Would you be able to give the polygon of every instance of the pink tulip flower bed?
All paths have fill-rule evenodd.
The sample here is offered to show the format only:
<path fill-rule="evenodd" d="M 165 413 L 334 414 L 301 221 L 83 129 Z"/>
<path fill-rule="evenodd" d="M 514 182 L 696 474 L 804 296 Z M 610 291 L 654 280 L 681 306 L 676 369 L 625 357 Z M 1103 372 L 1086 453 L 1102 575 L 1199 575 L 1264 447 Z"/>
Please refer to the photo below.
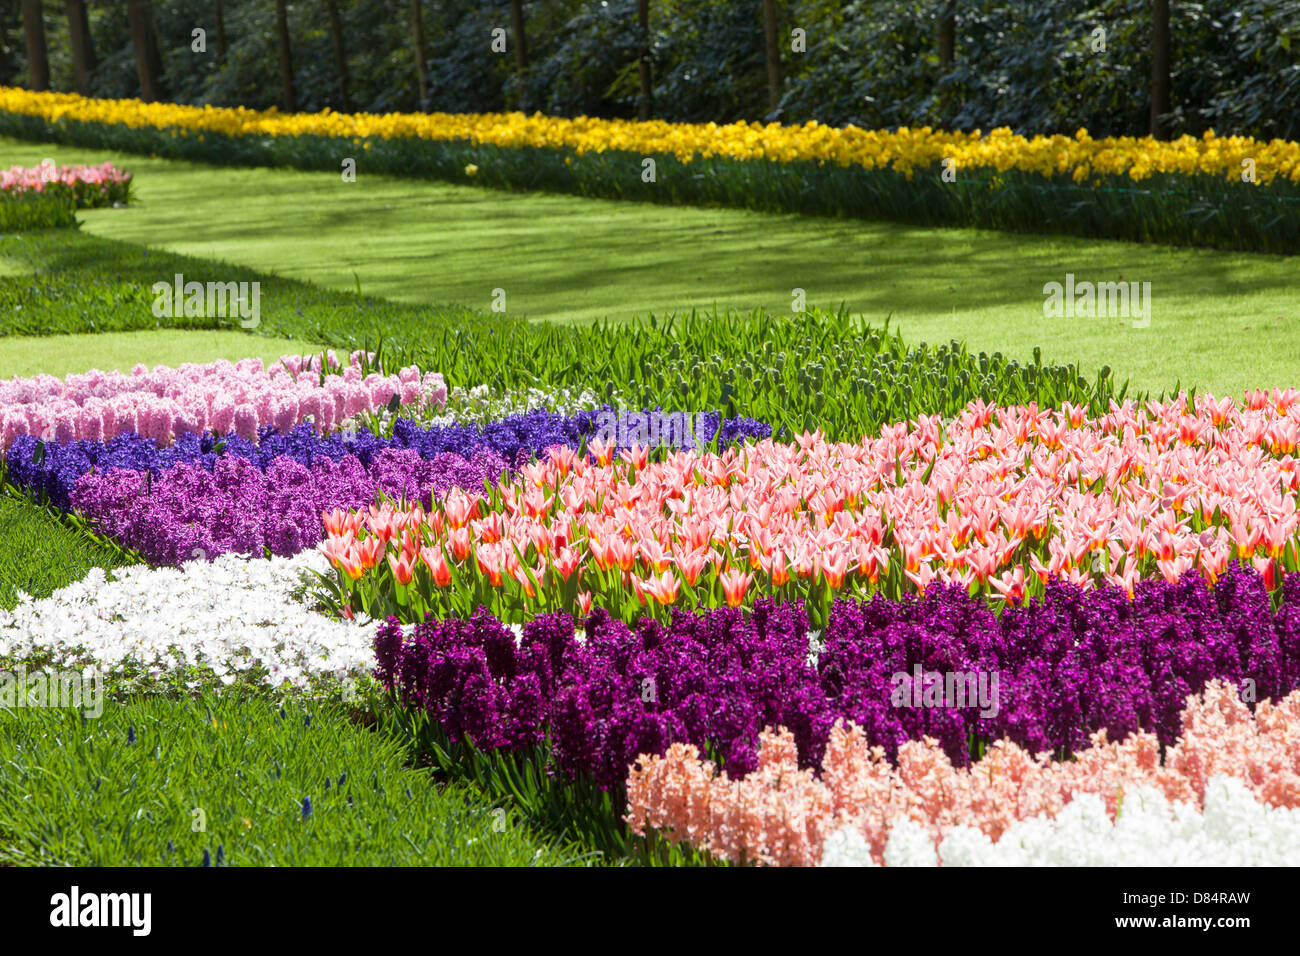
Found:
<path fill-rule="evenodd" d="M 37 167 L 14 166 L 0 172 L 0 195 L 14 196 L 32 193 L 41 194 L 64 194 L 71 197 L 78 208 L 92 208 L 128 202 L 132 174 L 119 169 L 107 162 L 98 166 L 57 166 L 49 161 Z"/>
<path fill-rule="evenodd" d="M 1204 397 L 1118 406 L 1094 419 L 1080 409 L 996 408 L 975 402 L 946 425 L 935 416 L 895 425 L 857 443 L 831 443 L 814 433 L 787 444 L 766 440 L 721 452 L 678 452 L 651 462 L 643 449 L 624 450 L 616 459 L 596 441 L 585 455 L 558 448 L 484 495 L 452 492 L 428 513 L 389 508 L 327 516 L 324 550 L 336 567 L 339 597 L 346 607 L 409 621 L 486 607 L 506 621 L 562 609 L 580 615 L 596 604 L 631 618 L 642 613 L 664 617 L 672 607 L 740 605 L 759 595 L 806 602 L 814 626 L 821 625 L 833 597 L 922 593 L 934 582 L 959 584 L 994 600 L 1021 603 L 1056 578 L 1088 589 L 1106 581 L 1130 593 L 1141 578 L 1199 574 L 1212 584 L 1232 562 L 1250 562 L 1274 590 L 1282 573 L 1299 567 L 1300 391 L 1252 393 L 1244 404 Z"/>

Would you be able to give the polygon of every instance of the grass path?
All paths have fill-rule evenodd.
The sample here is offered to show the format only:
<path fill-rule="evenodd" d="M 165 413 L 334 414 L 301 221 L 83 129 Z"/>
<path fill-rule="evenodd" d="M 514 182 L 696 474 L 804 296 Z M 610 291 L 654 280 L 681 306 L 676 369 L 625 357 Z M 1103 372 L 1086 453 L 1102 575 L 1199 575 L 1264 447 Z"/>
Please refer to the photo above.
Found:
<path fill-rule="evenodd" d="M 233 360 L 256 356 L 269 364 L 285 354 L 301 354 L 318 351 L 301 342 L 253 336 L 235 331 L 201 330 L 158 330 L 152 331 L 64 335 L 45 337 L 0 337 L 0 378 L 48 374 L 60 377 L 97 367 L 104 371 L 129 372 L 136 364 L 178 366 L 184 362 L 210 362 L 222 358 Z"/>
<path fill-rule="evenodd" d="M 356 184 L 335 176 L 287 170 L 221 168 L 0 139 L 7 162 L 34 163 L 48 156 L 61 163 L 111 159 L 136 173 L 139 203 L 131 209 L 85 212 L 84 228 L 94 234 L 245 265 L 334 288 L 410 302 L 490 308 L 494 289 L 504 289 L 509 313 L 568 322 L 728 306 L 790 312 L 792 288 L 805 289 L 809 306 L 840 304 L 879 322 L 890 314 L 911 342 L 963 339 L 974 348 L 1023 356 L 1039 345 L 1048 361 L 1080 361 L 1085 368 L 1109 364 L 1139 388 L 1166 389 L 1176 380 L 1221 394 L 1238 394 L 1245 387 L 1294 385 L 1300 374 L 1300 259 L 1160 247 L 761 214 L 737 210 L 653 206 L 543 194 L 515 194 L 365 174 L 363 161 Z M 1154 304 L 1150 328 L 1134 329 L 1126 320 L 1044 319 L 1043 283 L 1064 280 L 1067 272 L 1092 281 L 1149 280 Z"/>

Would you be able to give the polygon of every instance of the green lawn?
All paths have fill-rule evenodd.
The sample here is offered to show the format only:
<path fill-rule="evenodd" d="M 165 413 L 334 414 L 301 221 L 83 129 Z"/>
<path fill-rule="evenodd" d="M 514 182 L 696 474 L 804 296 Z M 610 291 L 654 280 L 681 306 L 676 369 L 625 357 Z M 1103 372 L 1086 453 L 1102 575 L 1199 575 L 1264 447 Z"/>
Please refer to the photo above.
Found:
<path fill-rule="evenodd" d="M 727 307 L 789 313 L 792 288 L 806 289 L 808 305 L 845 305 L 875 321 L 892 318 L 910 342 L 962 339 L 973 348 L 1022 356 L 1038 345 L 1049 362 L 1079 361 L 1085 369 L 1109 364 L 1135 387 L 1160 391 L 1176 382 L 1236 396 L 1246 387 L 1294 385 L 1300 376 L 1300 260 L 1279 257 L 762 214 L 736 210 L 654 206 L 540 194 L 514 194 L 359 173 L 356 184 L 320 172 L 212 167 L 0 139 L 12 163 L 115 161 L 136 173 L 138 206 L 83 213 L 84 229 L 98 235 L 236 263 L 337 289 L 419 304 L 459 304 L 487 310 L 495 288 L 504 289 L 510 314 L 568 322 Z M 1084 281 L 1150 281 L 1154 308 L 1150 328 L 1134 329 L 1124 320 L 1044 319 L 1043 285 L 1070 273 Z"/>
<path fill-rule="evenodd" d="M 130 371 L 136 364 L 177 366 L 184 362 L 210 362 L 222 358 L 233 360 L 256 356 L 269 364 L 283 355 L 317 351 L 316 347 L 285 339 L 272 339 L 231 330 L 166 330 L 0 338 L 0 377 L 31 376 L 40 373 L 63 376 L 96 367 L 104 371 Z"/>
<path fill-rule="evenodd" d="M 358 725 L 336 704 L 286 701 L 281 705 L 230 691 L 197 699 L 79 699 L 79 709 L 0 707 L 0 865 L 159 866 L 237 865 L 490 866 L 555 865 L 591 860 L 589 856 L 535 833 L 513 810 L 494 805 L 463 785 L 435 785 L 426 771 L 408 766 L 405 745 Z"/>
<path fill-rule="evenodd" d="M 18 497 L 0 492 L 0 608 L 12 608 L 17 602 L 17 591 L 23 591 L 37 598 L 47 597 L 56 590 L 82 579 L 94 567 L 110 569 L 126 564 L 126 559 L 111 547 L 98 543 L 63 523 L 44 508 Z"/>

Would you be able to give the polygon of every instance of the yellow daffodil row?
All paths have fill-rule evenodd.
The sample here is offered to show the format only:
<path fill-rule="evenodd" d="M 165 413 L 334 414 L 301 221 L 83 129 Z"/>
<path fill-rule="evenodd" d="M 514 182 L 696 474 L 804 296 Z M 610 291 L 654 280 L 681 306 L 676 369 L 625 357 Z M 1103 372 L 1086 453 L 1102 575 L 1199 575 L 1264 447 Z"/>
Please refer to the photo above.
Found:
<path fill-rule="evenodd" d="M 359 142 L 372 138 L 415 138 L 465 141 L 509 147 L 538 147 L 587 152 L 622 151 L 645 155 L 671 153 L 684 162 L 713 156 L 739 160 L 810 161 L 871 169 L 889 167 L 910 176 L 948 158 L 960 169 L 1016 170 L 1050 176 L 1066 174 L 1081 182 L 1097 176 L 1120 175 L 1139 181 L 1158 174 L 1207 175 L 1262 184 L 1284 179 L 1300 184 L 1300 143 L 1278 140 L 1266 143 L 1245 137 L 1187 136 L 1168 142 L 1132 137 L 1092 139 L 1085 130 L 1069 135 L 1022 137 L 1003 127 L 986 134 L 902 128 L 895 132 L 824 126 L 811 121 L 800 126 L 740 122 L 726 125 L 547 117 L 540 114 L 341 114 L 337 113 L 283 114 L 278 111 L 85 98 L 74 94 L 41 93 L 0 86 L 0 110 L 54 121 L 60 119 L 233 136 L 314 136 L 348 138 Z"/>

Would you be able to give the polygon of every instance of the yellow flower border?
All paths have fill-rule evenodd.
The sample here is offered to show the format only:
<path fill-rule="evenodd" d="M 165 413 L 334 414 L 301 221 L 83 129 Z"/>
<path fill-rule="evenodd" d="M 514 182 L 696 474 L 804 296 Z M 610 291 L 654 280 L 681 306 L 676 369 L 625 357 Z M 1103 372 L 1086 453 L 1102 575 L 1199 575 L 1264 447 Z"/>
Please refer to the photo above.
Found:
<path fill-rule="evenodd" d="M 463 141 L 506 147 L 541 147 L 582 153 L 620 151 L 642 155 L 671 154 L 683 162 L 712 157 L 740 160 L 807 161 L 873 169 L 891 167 L 911 178 L 913 171 L 952 158 L 959 169 L 1015 170 L 1049 176 L 1068 174 L 1078 183 L 1097 176 L 1127 176 L 1137 182 L 1158 174 L 1207 175 L 1246 182 L 1245 173 L 1252 165 L 1258 185 L 1284 179 L 1300 184 L 1300 143 L 1278 140 L 1266 143 L 1248 137 L 1186 136 L 1167 142 L 1147 138 L 1121 137 L 1094 140 L 1082 128 L 1072 137 L 1062 135 L 1022 137 L 1003 127 L 986 134 L 902 128 L 895 132 L 832 127 L 812 122 L 797 126 L 740 122 L 727 125 L 548 117 L 540 114 L 341 114 L 337 113 L 283 114 L 276 111 L 88 98 L 66 93 L 40 93 L 0 86 L 0 110 L 55 121 L 63 119 L 181 132 L 218 133 L 230 136 L 315 136 L 353 139 L 404 138 Z"/>

